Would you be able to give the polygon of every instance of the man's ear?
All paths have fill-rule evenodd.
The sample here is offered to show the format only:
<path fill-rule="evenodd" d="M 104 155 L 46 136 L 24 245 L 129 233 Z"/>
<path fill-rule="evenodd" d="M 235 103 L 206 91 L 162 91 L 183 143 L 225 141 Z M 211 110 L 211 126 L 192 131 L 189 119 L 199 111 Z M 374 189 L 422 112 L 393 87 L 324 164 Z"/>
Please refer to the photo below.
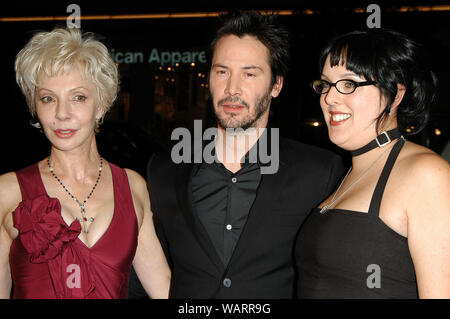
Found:
<path fill-rule="evenodd" d="M 280 93 L 283 86 L 283 82 L 284 80 L 283 76 L 278 76 L 277 75 L 276 80 L 272 88 L 271 94 L 272 98 L 276 98 Z"/>

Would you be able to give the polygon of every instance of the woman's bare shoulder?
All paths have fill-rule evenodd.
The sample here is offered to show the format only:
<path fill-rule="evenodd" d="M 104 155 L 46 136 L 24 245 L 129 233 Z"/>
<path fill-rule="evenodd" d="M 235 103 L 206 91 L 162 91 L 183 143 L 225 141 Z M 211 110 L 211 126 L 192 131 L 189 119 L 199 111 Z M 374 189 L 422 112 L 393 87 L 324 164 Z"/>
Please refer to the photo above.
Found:
<path fill-rule="evenodd" d="M 17 178 L 15 172 L 8 172 L 0 176 L 0 214 L 3 219 L 4 215 L 12 211 L 20 203 L 21 199 L 21 193 Z"/>
<path fill-rule="evenodd" d="M 441 180 L 441 179 L 449 176 L 450 172 L 450 164 L 440 156 L 428 148 L 414 143 L 408 142 L 403 153 L 398 162 L 400 168 L 409 174 L 405 175 L 410 179 L 418 181 L 425 179 L 431 181 L 435 179 Z"/>
<path fill-rule="evenodd" d="M 142 223 L 145 213 L 150 210 L 150 203 L 149 198 L 146 181 L 140 174 L 135 171 L 131 169 L 126 168 L 125 171 L 127 175 L 134 204 L 135 211 L 137 215 L 139 228 L 141 227 Z"/>
<path fill-rule="evenodd" d="M 146 182 L 144 178 L 138 173 L 135 171 L 131 169 L 125 168 L 125 172 L 127 173 L 128 178 L 132 191 L 137 191 L 139 192 L 146 191 Z"/>
<path fill-rule="evenodd" d="M 399 158 L 398 164 L 395 176 L 398 187 L 403 189 L 404 201 L 409 207 L 409 212 L 428 210 L 436 205 L 448 205 L 450 196 L 450 166 L 448 162 L 440 156 L 428 148 L 412 143 L 408 143 L 405 148 L 405 152 Z"/>

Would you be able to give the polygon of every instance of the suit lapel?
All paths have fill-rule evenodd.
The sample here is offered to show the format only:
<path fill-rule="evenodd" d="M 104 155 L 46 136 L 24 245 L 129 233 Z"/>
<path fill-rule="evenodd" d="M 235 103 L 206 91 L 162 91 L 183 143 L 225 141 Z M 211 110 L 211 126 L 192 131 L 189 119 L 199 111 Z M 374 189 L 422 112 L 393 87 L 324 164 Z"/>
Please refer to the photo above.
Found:
<path fill-rule="evenodd" d="M 208 256 L 213 264 L 220 270 L 223 271 L 224 266 L 213 245 L 206 230 L 202 224 L 194 210 L 191 183 L 191 177 L 196 164 L 187 164 L 183 163 L 178 165 L 177 164 L 176 179 L 176 184 L 177 200 L 189 228 L 197 240 L 199 244 Z"/>

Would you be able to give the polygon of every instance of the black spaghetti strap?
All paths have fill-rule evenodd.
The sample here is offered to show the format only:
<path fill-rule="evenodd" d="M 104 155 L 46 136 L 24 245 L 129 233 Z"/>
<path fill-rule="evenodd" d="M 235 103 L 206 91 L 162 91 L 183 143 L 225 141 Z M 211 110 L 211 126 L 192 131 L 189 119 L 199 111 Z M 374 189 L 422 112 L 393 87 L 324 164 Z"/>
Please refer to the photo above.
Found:
<path fill-rule="evenodd" d="M 384 191 L 386 185 L 392 169 L 399 154 L 402 148 L 405 143 L 405 140 L 402 136 L 396 143 L 390 152 L 389 156 L 382 171 L 374 191 L 370 204 L 368 214 L 378 218 L 379 208 L 380 210 L 381 201 Z"/>

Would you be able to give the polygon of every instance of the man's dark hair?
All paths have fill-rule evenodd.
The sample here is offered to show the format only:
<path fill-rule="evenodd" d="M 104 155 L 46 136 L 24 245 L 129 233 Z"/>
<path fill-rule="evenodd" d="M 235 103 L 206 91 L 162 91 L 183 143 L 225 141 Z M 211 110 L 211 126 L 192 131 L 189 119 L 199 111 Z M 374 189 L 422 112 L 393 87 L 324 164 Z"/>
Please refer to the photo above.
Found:
<path fill-rule="evenodd" d="M 256 38 L 268 48 L 269 52 L 269 62 L 272 74 L 272 85 L 275 83 L 277 75 L 286 78 L 288 70 L 289 62 L 289 34 L 286 28 L 278 23 L 278 16 L 274 14 L 262 14 L 257 11 L 252 10 L 250 11 L 233 11 L 227 14 L 221 15 L 222 23 L 221 27 L 217 31 L 215 37 L 211 43 L 210 48 L 210 56 L 212 57 L 217 42 L 223 37 L 229 35 L 234 35 L 241 38 L 248 35 Z"/>

